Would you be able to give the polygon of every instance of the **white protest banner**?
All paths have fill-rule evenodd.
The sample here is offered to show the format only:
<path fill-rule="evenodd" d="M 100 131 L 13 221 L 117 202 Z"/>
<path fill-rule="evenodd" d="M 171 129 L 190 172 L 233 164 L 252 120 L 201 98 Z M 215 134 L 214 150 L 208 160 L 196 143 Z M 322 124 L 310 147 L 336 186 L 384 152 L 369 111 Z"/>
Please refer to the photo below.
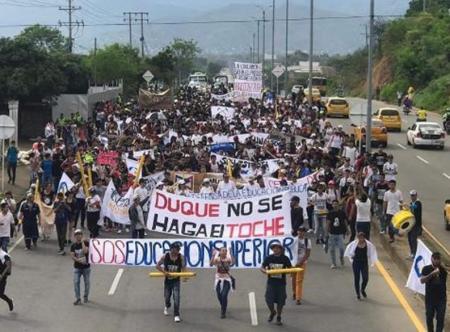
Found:
<path fill-rule="evenodd" d="M 233 97 L 233 92 L 230 92 L 226 94 L 217 95 L 219 94 L 211 94 L 211 100 L 226 101 L 230 101 Z"/>
<path fill-rule="evenodd" d="M 139 164 L 139 160 L 132 159 L 130 158 L 126 158 L 126 163 L 128 171 L 128 173 L 134 175 L 135 177 Z M 141 177 L 141 174 L 139 174 L 138 177 Z"/>
<path fill-rule="evenodd" d="M 247 177 L 252 176 L 254 175 L 250 165 L 254 164 L 253 162 L 246 160 L 239 159 L 221 155 L 215 153 L 211 153 L 211 156 L 216 156 L 217 163 L 225 167 L 228 165 L 228 161 L 229 163 L 230 161 L 233 166 L 238 165 L 240 166 L 240 173 L 242 177 Z"/>
<path fill-rule="evenodd" d="M 73 182 L 65 172 L 64 172 L 61 178 L 59 183 L 57 193 L 61 192 L 65 193 L 69 191 L 73 188 L 75 184 Z"/>
<path fill-rule="evenodd" d="M 147 224 L 148 230 L 174 235 L 204 238 L 240 238 L 285 236 L 291 234 L 290 209 L 287 193 L 279 193 L 271 195 L 254 197 L 245 199 L 213 201 L 192 198 L 155 190 L 152 195 Z"/>
<path fill-rule="evenodd" d="M 420 294 L 425 295 L 425 284 L 422 284 L 420 281 L 422 269 L 425 266 L 431 264 L 431 257 L 432 253 L 424 243 L 420 240 L 418 240 L 418 244 L 416 253 L 411 269 L 406 285 L 410 289 Z"/>
<path fill-rule="evenodd" d="M 219 135 L 211 135 L 212 139 L 215 144 L 231 142 L 235 142 L 235 137 L 237 137 L 240 143 L 245 143 L 245 142 L 248 138 L 252 138 L 254 140 L 256 144 L 260 144 L 261 145 L 266 141 L 269 136 L 270 135 L 266 133 L 254 132 L 256 133 L 241 134 L 229 136 Z"/>
<path fill-rule="evenodd" d="M 128 213 L 128 210 L 132 203 L 133 189 L 132 187 L 129 189 L 125 196 L 121 196 L 117 191 L 114 185 L 113 181 L 110 181 L 106 190 L 104 196 L 101 208 L 101 221 L 105 216 L 114 222 L 122 224 L 130 224 Z"/>
<path fill-rule="evenodd" d="M 232 120 L 234 116 L 235 110 L 233 107 L 217 106 L 211 106 L 211 116 L 214 120 L 216 117 L 216 116 L 220 115 L 226 120 Z"/>
<path fill-rule="evenodd" d="M 281 242 L 285 250 L 285 254 L 294 265 L 297 260 L 297 240 L 292 237 L 280 237 L 267 239 L 258 238 L 234 239 L 168 239 L 91 239 L 89 250 L 89 263 L 95 265 L 103 265 L 149 267 L 155 267 L 161 257 L 168 252 L 172 243 L 177 242 L 181 243 L 181 252 L 185 258 L 187 268 L 213 268 L 209 265 L 214 250 L 218 250 L 223 247 L 230 248 L 231 253 L 235 260 L 233 268 L 244 269 L 261 267 L 263 261 L 271 252 L 270 248 L 271 244 L 277 241 Z"/>
<path fill-rule="evenodd" d="M 250 98 L 261 98 L 262 86 L 262 64 L 247 63 L 235 62 L 234 75 L 235 75 L 234 90 L 235 95 L 234 98 L 236 100 L 244 101 Z"/>
<path fill-rule="evenodd" d="M 164 178 L 164 171 L 159 172 L 154 174 L 152 174 L 143 178 L 145 181 L 145 187 L 150 194 L 151 194 L 156 187 L 157 183 L 163 180 Z"/>

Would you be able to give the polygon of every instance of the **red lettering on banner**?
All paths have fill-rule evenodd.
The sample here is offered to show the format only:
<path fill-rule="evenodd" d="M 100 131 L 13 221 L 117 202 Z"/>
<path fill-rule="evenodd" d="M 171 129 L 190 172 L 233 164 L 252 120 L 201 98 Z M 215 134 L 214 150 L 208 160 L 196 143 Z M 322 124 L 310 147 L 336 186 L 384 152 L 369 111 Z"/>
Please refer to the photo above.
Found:
<path fill-rule="evenodd" d="M 253 232 L 252 231 L 253 227 L 252 223 L 243 223 L 239 225 L 239 237 L 242 238 L 251 237 Z"/>
<path fill-rule="evenodd" d="M 272 219 L 272 223 L 269 227 L 266 221 L 265 228 L 265 232 L 264 230 L 265 236 L 276 236 L 285 235 L 284 232 L 284 225 L 283 221 L 284 217 L 280 216 L 281 217 L 276 217 Z M 267 233 L 271 232 L 271 234 L 270 235 Z"/>
<path fill-rule="evenodd" d="M 238 224 L 228 224 L 226 225 L 230 230 L 228 238 L 229 236 L 229 238 L 233 238 L 234 236 L 234 229 L 238 227 Z"/>
<path fill-rule="evenodd" d="M 269 220 L 266 219 L 249 223 L 242 223 L 228 224 L 225 226 L 229 229 L 228 236 L 230 238 L 239 237 L 243 238 L 254 237 L 281 236 L 287 235 L 284 231 L 284 217 L 280 216 L 281 217 L 276 217 Z"/>
<path fill-rule="evenodd" d="M 263 237 L 265 236 L 264 232 L 260 233 L 257 233 L 257 228 L 260 228 L 257 226 L 265 224 L 263 221 L 258 221 L 254 223 L 253 237 Z"/>
<path fill-rule="evenodd" d="M 156 196 L 155 208 L 163 210 L 167 210 L 174 213 L 180 213 L 186 216 L 207 217 L 219 217 L 219 204 L 200 203 L 194 202 L 187 200 L 173 199 L 157 191 Z"/>

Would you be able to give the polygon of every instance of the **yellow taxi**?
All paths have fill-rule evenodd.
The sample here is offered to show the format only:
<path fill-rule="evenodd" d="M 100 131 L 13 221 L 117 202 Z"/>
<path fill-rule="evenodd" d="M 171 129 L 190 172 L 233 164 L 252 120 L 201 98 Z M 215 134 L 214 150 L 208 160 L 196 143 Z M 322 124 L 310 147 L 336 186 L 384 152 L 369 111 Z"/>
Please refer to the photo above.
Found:
<path fill-rule="evenodd" d="M 387 130 L 395 130 L 401 132 L 402 124 L 402 122 L 399 111 L 395 108 L 385 107 L 386 108 L 381 108 L 376 111 L 374 115 L 376 118 L 382 121 Z"/>
<path fill-rule="evenodd" d="M 371 142 L 371 146 L 387 147 L 388 142 L 388 138 L 387 129 L 381 120 L 374 118 L 372 120 L 372 129 Z M 354 128 L 355 146 L 358 146 L 361 141 L 365 146 L 366 134 L 366 124 L 358 126 L 351 124 Z"/>
<path fill-rule="evenodd" d="M 305 100 L 308 100 L 309 96 L 309 91 L 312 90 L 312 100 L 315 101 L 320 101 L 321 99 L 321 94 L 319 89 L 315 88 L 309 89 L 310 88 L 305 88 L 304 90 Z"/>
<path fill-rule="evenodd" d="M 337 97 L 330 97 L 327 102 L 326 104 L 327 114 L 328 117 L 333 116 L 341 116 L 347 118 L 349 118 L 350 110 L 349 104 L 345 98 Z"/>

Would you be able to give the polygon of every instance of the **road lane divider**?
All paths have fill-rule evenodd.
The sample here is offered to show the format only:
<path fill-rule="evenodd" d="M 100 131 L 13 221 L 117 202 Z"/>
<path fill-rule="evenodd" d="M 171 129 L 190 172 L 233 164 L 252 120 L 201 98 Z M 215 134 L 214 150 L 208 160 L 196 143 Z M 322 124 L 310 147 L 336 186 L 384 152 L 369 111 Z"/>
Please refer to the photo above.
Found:
<path fill-rule="evenodd" d="M 450 180 L 450 175 L 446 174 L 447 173 L 442 173 L 443 176 Z"/>
<path fill-rule="evenodd" d="M 253 292 L 249 292 L 248 294 L 249 298 L 249 302 L 251 321 L 251 325 L 253 326 L 257 326 L 258 324 L 258 319 L 257 315 L 256 304 L 255 293 Z"/>
<path fill-rule="evenodd" d="M 426 332 L 426 330 L 420 319 L 418 317 L 396 284 L 383 265 L 380 261 L 377 261 L 375 265 L 380 273 L 383 277 L 393 293 L 406 312 L 412 322 L 416 328 L 420 332 Z"/>
<path fill-rule="evenodd" d="M 108 295 L 111 296 L 115 294 L 117 288 L 124 270 L 123 268 L 119 268 L 116 274 L 109 290 Z"/>
<path fill-rule="evenodd" d="M 429 164 L 429 161 L 428 161 L 420 156 L 417 155 L 416 158 L 423 162 L 423 163 L 428 164 Z"/>
<path fill-rule="evenodd" d="M 406 150 L 407 150 L 407 148 L 401 144 L 399 143 L 397 143 L 397 147 L 398 145 L 401 149 Z"/>

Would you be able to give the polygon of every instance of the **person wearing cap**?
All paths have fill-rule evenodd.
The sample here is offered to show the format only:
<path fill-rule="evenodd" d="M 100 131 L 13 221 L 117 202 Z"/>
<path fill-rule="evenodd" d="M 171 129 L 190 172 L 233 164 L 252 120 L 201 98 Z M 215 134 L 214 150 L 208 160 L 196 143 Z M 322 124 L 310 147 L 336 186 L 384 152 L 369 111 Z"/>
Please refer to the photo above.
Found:
<path fill-rule="evenodd" d="M 295 236 L 297 235 L 297 231 L 299 227 L 303 226 L 304 222 L 303 209 L 300 205 L 300 198 L 297 196 L 293 196 L 290 201 L 291 213 L 290 212 L 291 219 L 291 223 L 292 235 Z"/>
<path fill-rule="evenodd" d="M 181 322 L 180 313 L 180 277 L 172 277 L 168 274 L 171 272 L 181 272 L 185 271 L 185 265 L 186 267 L 184 256 L 180 252 L 181 246 L 181 242 L 173 242 L 170 246 L 170 250 L 161 257 L 156 266 L 156 269 L 165 274 L 164 285 L 164 296 L 165 302 L 164 313 L 165 317 L 169 315 L 169 309 L 171 306 L 171 299 L 173 295 L 174 309 L 174 322 Z"/>
<path fill-rule="evenodd" d="M 276 314 L 276 321 L 277 325 L 282 325 L 281 318 L 282 310 L 285 304 L 287 295 L 286 294 L 286 274 L 268 274 L 267 271 L 273 269 L 278 269 L 291 268 L 292 266 L 290 259 L 284 254 L 284 248 L 279 240 L 273 240 L 269 246 L 273 253 L 266 257 L 263 262 L 261 267 L 261 271 L 268 276 L 267 281 L 265 296 L 266 303 L 270 312 L 268 319 L 268 322 L 272 322 Z M 277 304 L 276 309 L 275 308 L 275 303 Z"/>
<path fill-rule="evenodd" d="M 133 198 L 133 202 L 131 206 L 128 211 L 130 221 L 131 225 L 130 229 L 131 229 L 132 238 L 144 238 L 145 234 L 145 224 L 144 213 L 140 203 L 140 197 L 135 194 Z"/>
<path fill-rule="evenodd" d="M 74 280 L 73 278 L 74 286 L 75 300 L 74 305 L 81 305 L 81 294 L 80 287 L 81 277 L 83 277 L 84 285 L 84 303 L 87 303 L 89 299 L 90 283 L 90 277 L 89 250 L 89 242 L 83 238 L 83 231 L 80 229 L 75 229 L 74 234 L 75 240 L 70 249 L 71 257 L 74 262 Z"/>
<path fill-rule="evenodd" d="M 3 251 L 8 252 L 7 248 L 10 241 L 11 231 L 11 229 L 14 225 L 14 218 L 10 210 L 6 201 L 2 200 L 0 203 L 0 210 L 1 208 L 0 215 L 0 247 Z"/>
<path fill-rule="evenodd" d="M 392 224 L 392 217 L 398 212 L 399 212 L 403 204 L 403 195 L 401 191 L 396 188 L 396 181 L 392 179 L 388 182 L 389 190 L 385 192 L 383 200 L 383 209 L 384 213 L 385 223 L 388 226 L 389 242 L 393 244 L 394 240 L 395 230 Z"/>
<path fill-rule="evenodd" d="M 300 226 L 297 230 L 297 261 L 295 266 L 303 269 L 302 271 L 292 274 L 292 280 L 293 298 L 296 302 L 297 305 L 301 305 L 301 303 L 303 292 L 303 284 L 306 267 L 307 261 L 309 259 L 312 247 L 310 239 L 306 238 L 306 227 Z"/>
<path fill-rule="evenodd" d="M 202 185 L 200 189 L 200 194 L 209 194 L 214 193 L 214 190 L 212 186 L 211 185 L 209 178 L 204 178 L 202 182 Z"/>
<path fill-rule="evenodd" d="M 410 193 L 411 202 L 410 203 L 410 210 L 413 214 L 415 218 L 415 223 L 412 229 L 408 233 L 408 240 L 410 251 L 410 259 L 414 258 L 417 250 L 417 240 L 420 235 L 422 235 L 422 202 L 418 199 L 418 195 L 416 190 L 411 190 Z"/>
<path fill-rule="evenodd" d="M 25 201 L 23 201 L 19 209 L 19 214 L 18 219 L 22 221 L 22 231 L 24 236 L 25 242 L 25 250 L 31 250 L 31 243 L 33 243 L 34 247 L 37 247 L 37 240 L 39 236 L 38 225 L 38 220 L 40 213 L 40 209 L 38 205 L 34 201 L 34 194 L 28 191 L 27 196 Z"/>
<path fill-rule="evenodd" d="M 441 254 L 438 252 L 434 252 L 431 257 L 431 264 L 427 265 L 422 268 L 420 282 L 425 285 L 425 294 L 426 322 L 428 332 L 442 332 L 444 328 L 445 315 L 447 304 L 447 289 L 446 287 L 448 274 L 446 268 L 441 263 Z M 434 329 L 434 318 L 436 318 L 436 329 Z"/>
<path fill-rule="evenodd" d="M 59 249 L 58 254 L 65 255 L 64 249 L 66 242 L 67 228 L 70 221 L 70 215 L 69 208 L 65 201 L 63 192 L 59 192 L 55 201 L 53 205 L 53 209 L 55 216 L 55 222 L 57 234 Z"/>
<path fill-rule="evenodd" d="M 12 267 L 11 259 L 7 252 L 0 248 L 0 299 L 4 300 L 8 305 L 10 311 L 13 311 L 14 307 L 14 305 L 13 300 L 6 295 L 5 292 L 7 281 L 8 276 L 11 274 L 11 265 Z"/>
<path fill-rule="evenodd" d="M 86 213 L 88 228 L 91 238 L 96 238 L 99 234 L 99 229 L 98 222 L 100 218 L 101 200 L 99 196 L 95 191 L 95 187 L 90 187 L 88 193 L 89 191 L 89 196 L 86 200 Z"/>

